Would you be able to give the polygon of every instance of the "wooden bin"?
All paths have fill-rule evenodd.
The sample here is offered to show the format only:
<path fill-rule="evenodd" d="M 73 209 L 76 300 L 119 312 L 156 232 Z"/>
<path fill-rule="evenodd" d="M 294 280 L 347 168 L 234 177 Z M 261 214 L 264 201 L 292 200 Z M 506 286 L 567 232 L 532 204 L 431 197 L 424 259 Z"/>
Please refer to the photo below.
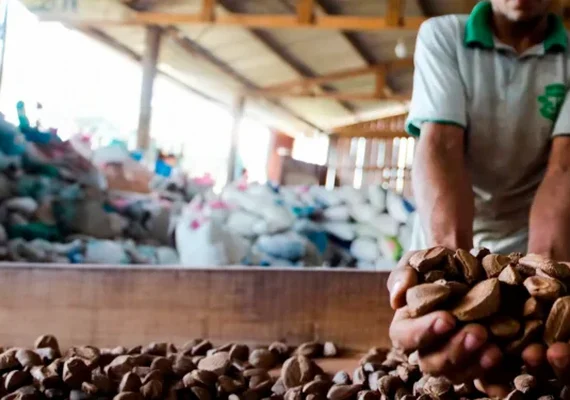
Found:
<path fill-rule="evenodd" d="M 389 307 L 386 285 L 387 273 L 316 269 L 308 270 L 247 268 L 199 269 L 194 270 L 83 266 L 79 268 L 64 266 L 0 264 L 0 344 L 8 346 L 30 346 L 38 335 L 50 333 L 56 335 L 63 348 L 72 345 L 91 344 L 102 347 L 129 346 L 157 341 L 165 341 L 180 344 L 192 338 L 207 338 L 217 343 L 237 341 L 254 344 L 267 344 L 275 340 L 286 340 L 290 345 L 312 340 L 331 340 L 348 349 L 362 352 L 373 346 L 389 347 L 388 328 L 393 314 Z"/>

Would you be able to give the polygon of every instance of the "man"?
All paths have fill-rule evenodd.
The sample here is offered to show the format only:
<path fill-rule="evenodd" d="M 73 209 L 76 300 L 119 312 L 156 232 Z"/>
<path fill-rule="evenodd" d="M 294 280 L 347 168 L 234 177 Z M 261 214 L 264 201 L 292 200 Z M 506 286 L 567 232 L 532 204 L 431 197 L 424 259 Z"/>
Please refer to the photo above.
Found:
<path fill-rule="evenodd" d="M 541 253 L 557 259 L 570 260 L 570 113 L 570 96 L 566 96 L 570 81 L 570 53 L 568 36 L 561 19 L 549 12 L 553 0 L 493 0 L 479 2 L 469 16 L 447 16 L 431 19 L 422 25 L 418 36 L 415 59 L 414 93 L 407 127 L 410 133 L 419 137 L 413 174 L 414 189 L 421 228 L 415 232 L 415 248 L 424 248 L 439 245 L 454 249 L 484 246 L 501 253 L 515 251 Z M 391 328 L 391 336 L 396 344 L 410 350 L 421 349 L 421 366 L 428 372 L 445 374 L 459 380 L 481 376 L 500 363 L 502 354 L 496 346 L 488 344 L 486 331 L 479 325 L 469 325 L 456 332 L 454 318 L 447 312 L 434 313 L 417 319 L 410 319 L 405 308 L 398 310 Z M 556 344 L 547 351 L 537 344 L 527 348 L 522 355 L 530 368 L 540 366 L 547 358 L 560 376 L 570 374 L 570 347 L 566 344 Z M 389 279 L 392 306 L 397 309 L 405 305 L 405 290 L 417 280 L 413 270 L 405 268 L 405 259 Z M 490 395 L 504 395 L 503 388 L 486 387 Z"/>

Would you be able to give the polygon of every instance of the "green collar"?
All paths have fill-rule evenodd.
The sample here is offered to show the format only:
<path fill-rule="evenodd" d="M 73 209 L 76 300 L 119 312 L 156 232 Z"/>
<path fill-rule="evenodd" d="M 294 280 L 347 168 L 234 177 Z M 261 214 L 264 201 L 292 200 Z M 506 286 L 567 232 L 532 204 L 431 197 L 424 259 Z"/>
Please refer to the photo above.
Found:
<path fill-rule="evenodd" d="M 492 4 L 488 1 L 480 1 L 474 8 L 467 22 L 464 40 L 465 45 L 469 47 L 474 47 L 478 46 L 485 49 L 491 49 L 495 48 L 494 37 L 489 21 L 492 11 Z M 568 36 L 562 20 L 559 16 L 552 14 L 549 17 L 549 34 L 543 43 L 545 51 L 565 51 L 568 46 Z"/>

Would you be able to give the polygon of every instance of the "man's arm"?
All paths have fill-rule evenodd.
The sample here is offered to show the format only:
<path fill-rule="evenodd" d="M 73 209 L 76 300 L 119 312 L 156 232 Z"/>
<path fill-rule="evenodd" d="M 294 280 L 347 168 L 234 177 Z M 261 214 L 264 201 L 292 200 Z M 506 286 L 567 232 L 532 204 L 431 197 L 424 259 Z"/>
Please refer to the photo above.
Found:
<path fill-rule="evenodd" d="M 529 252 L 543 254 L 558 260 L 570 260 L 570 136 L 558 136 L 553 139 L 547 171 L 536 195 L 531 209 L 529 231 Z"/>
<path fill-rule="evenodd" d="M 423 123 L 412 170 L 414 194 L 423 228 L 430 246 L 443 246 L 454 249 L 460 248 L 469 249 L 473 247 L 474 196 L 469 175 L 465 164 L 464 151 L 464 140 L 465 134 L 463 128 L 457 126 L 434 123 Z"/>

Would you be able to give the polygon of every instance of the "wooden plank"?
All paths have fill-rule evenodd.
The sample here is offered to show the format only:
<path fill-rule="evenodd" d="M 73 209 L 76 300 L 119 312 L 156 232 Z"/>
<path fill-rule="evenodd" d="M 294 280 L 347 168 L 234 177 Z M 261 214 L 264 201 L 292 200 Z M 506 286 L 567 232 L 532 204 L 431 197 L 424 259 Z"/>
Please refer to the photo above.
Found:
<path fill-rule="evenodd" d="M 142 60 L 143 70 L 143 75 L 141 92 L 138 129 L 137 134 L 137 148 L 141 150 L 148 150 L 150 143 L 150 133 L 152 110 L 152 103 L 154 83 L 157 72 L 157 66 L 160 50 L 160 45 L 162 34 L 162 28 L 155 26 L 148 26 L 146 34 L 145 52 Z"/>
<path fill-rule="evenodd" d="M 387 18 L 386 16 L 388 26 L 394 27 L 402 25 L 404 22 L 403 18 L 404 12 L 403 13 L 405 0 L 388 0 Z"/>
<path fill-rule="evenodd" d="M 75 268 L 5 264 L 0 270 L 0 345 L 29 346 L 38 335 L 49 333 L 56 335 L 62 346 L 90 344 L 102 347 L 132 346 L 158 340 L 180 344 L 192 338 L 208 338 L 217 343 L 239 341 L 255 344 L 266 344 L 281 338 L 292 345 L 311 340 L 331 340 L 343 347 L 364 351 L 373 346 L 389 347 L 388 329 L 392 316 L 386 286 L 388 273 L 339 270 L 307 269 L 201 269 L 197 270 L 141 269 L 84 266 Z"/>
<path fill-rule="evenodd" d="M 218 0 L 202 0 L 202 4 L 201 15 L 203 21 L 209 22 L 213 22 L 215 19 L 215 9 L 217 1 Z"/>
<path fill-rule="evenodd" d="M 313 22 L 314 12 L 314 0 L 297 0 L 297 18 L 299 23 L 304 25 L 308 25 Z"/>

